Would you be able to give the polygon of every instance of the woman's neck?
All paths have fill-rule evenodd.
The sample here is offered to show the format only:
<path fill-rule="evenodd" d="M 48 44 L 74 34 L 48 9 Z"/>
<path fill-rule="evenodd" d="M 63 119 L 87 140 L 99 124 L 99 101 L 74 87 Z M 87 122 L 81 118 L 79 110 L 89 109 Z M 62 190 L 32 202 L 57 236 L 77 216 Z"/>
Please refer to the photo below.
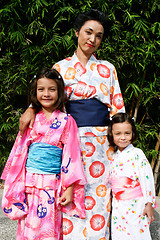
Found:
<path fill-rule="evenodd" d="M 77 57 L 83 66 L 84 67 L 87 65 L 88 61 L 92 54 L 87 54 L 83 52 L 80 48 L 77 48 L 76 52 L 75 52 Z"/>

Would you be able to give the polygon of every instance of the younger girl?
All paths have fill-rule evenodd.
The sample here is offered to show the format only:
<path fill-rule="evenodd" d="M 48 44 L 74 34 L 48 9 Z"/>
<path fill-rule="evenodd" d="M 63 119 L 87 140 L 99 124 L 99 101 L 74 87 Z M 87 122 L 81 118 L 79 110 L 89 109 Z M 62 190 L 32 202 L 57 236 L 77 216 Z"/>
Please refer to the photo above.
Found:
<path fill-rule="evenodd" d="M 31 94 L 31 102 L 37 113 L 35 121 L 32 129 L 27 129 L 21 138 L 19 132 L 13 147 L 1 178 L 5 180 L 5 185 L 2 203 L 2 207 L 5 214 L 10 218 L 14 220 L 19 219 L 17 235 L 17 240 L 47 239 L 52 240 L 56 240 L 63 239 L 62 232 L 62 216 L 61 211 L 68 213 L 71 216 L 85 218 L 84 201 L 84 185 L 86 181 L 82 165 L 78 134 L 78 129 L 74 119 L 69 115 L 63 112 L 64 100 L 64 84 L 61 76 L 55 69 L 43 69 L 37 76 L 33 83 Z"/>
<path fill-rule="evenodd" d="M 111 174 L 111 182 L 113 199 L 112 200 L 112 213 L 111 228 L 112 240 L 136 240 L 150 240 L 151 238 L 149 229 L 149 225 L 154 219 L 153 212 L 153 208 L 155 205 L 155 193 L 153 177 L 152 170 L 149 163 L 141 149 L 135 148 L 132 144 L 136 138 L 136 130 L 133 119 L 129 115 L 125 113 L 118 113 L 113 116 L 108 128 L 108 139 L 111 146 L 115 147 L 115 153 L 113 154 L 113 158 L 111 162 Z"/>

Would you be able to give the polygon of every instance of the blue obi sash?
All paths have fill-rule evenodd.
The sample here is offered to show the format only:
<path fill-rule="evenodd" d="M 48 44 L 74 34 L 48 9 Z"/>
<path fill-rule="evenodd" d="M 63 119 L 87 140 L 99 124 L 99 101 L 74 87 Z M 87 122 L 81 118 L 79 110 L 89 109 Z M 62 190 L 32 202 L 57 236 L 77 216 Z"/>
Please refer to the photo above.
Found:
<path fill-rule="evenodd" d="M 34 173 L 43 174 L 57 174 L 61 172 L 62 152 L 62 151 L 59 147 L 44 143 L 34 143 L 30 145 L 27 159 L 26 164 L 27 171 Z"/>
<path fill-rule="evenodd" d="M 76 100 L 68 101 L 65 106 L 66 106 L 66 109 L 67 113 L 71 114 L 71 115 L 75 120 L 78 126 L 78 127 L 91 126 L 108 126 L 109 120 L 109 115 L 108 108 L 105 104 L 101 102 L 97 99 L 95 98 L 91 98 L 93 99 L 88 99 Z"/>

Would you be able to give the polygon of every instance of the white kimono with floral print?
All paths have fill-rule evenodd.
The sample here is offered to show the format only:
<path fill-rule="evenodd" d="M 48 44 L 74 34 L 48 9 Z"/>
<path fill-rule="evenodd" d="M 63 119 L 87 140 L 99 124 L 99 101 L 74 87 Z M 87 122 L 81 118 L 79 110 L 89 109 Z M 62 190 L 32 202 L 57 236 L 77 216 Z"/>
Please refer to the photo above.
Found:
<path fill-rule="evenodd" d="M 89 127 L 80 127 L 79 132 L 81 140 L 81 145 L 84 161 L 84 166 L 87 182 L 85 189 L 85 195 L 86 219 L 78 219 L 74 220 L 74 218 L 64 215 L 63 226 L 64 239 L 69 240 L 73 239 L 80 240 L 104 240 L 109 239 L 109 229 L 110 201 L 110 186 L 105 183 L 109 172 L 109 161 L 112 159 L 113 149 L 108 147 L 107 134 L 107 126 L 103 127 L 98 126 L 96 127 Z M 91 56 L 87 64 L 84 68 L 78 59 L 75 53 L 72 57 L 67 58 L 55 64 L 53 67 L 57 69 L 63 77 L 65 84 L 66 95 L 68 100 L 76 100 L 92 98 L 96 98 L 103 103 L 107 105 L 110 112 L 110 116 L 114 115 L 117 112 L 125 112 L 124 103 L 120 89 L 115 67 L 107 61 L 97 60 L 94 55 Z"/>

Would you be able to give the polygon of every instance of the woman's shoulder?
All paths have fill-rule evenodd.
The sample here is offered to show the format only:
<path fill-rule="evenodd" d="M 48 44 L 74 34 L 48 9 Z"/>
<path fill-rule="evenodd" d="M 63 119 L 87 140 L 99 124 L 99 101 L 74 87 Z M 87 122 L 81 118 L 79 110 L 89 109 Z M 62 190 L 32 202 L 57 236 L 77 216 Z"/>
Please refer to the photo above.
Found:
<path fill-rule="evenodd" d="M 72 57 L 67 57 L 57 62 L 53 65 L 53 68 L 58 65 L 62 65 L 66 63 L 68 64 L 72 59 Z"/>
<path fill-rule="evenodd" d="M 115 66 L 113 64 L 106 60 L 98 60 L 100 64 L 105 65 L 109 68 L 114 70 L 115 68 Z"/>

